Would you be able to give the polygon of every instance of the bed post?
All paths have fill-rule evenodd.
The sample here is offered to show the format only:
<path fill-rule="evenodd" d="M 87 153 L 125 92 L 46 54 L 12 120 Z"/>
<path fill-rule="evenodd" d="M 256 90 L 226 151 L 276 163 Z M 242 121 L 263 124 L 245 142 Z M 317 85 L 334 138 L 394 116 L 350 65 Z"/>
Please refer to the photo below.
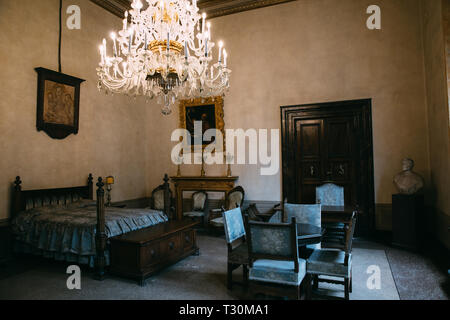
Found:
<path fill-rule="evenodd" d="M 88 177 L 88 197 L 91 201 L 92 200 L 94 199 L 93 182 L 93 177 L 91 173 L 90 173 Z"/>
<path fill-rule="evenodd" d="M 167 174 L 165 174 L 164 179 L 164 212 L 170 220 L 171 218 L 172 220 L 170 209 L 170 200 L 171 202 L 170 196 L 169 179 Z"/>
<path fill-rule="evenodd" d="M 14 182 L 14 186 L 12 203 L 11 208 L 11 214 L 10 219 L 13 219 L 17 213 L 21 211 L 22 209 L 21 193 L 22 189 L 21 184 L 22 182 L 19 176 L 17 176 Z"/>
<path fill-rule="evenodd" d="M 104 190 L 103 188 L 104 184 L 99 176 L 97 186 L 97 218 L 96 235 L 95 239 L 96 243 L 95 277 L 96 280 L 102 281 L 105 276 L 105 267 L 106 263 L 105 256 L 106 241 L 105 224 L 105 218 L 104 195 Z"/>

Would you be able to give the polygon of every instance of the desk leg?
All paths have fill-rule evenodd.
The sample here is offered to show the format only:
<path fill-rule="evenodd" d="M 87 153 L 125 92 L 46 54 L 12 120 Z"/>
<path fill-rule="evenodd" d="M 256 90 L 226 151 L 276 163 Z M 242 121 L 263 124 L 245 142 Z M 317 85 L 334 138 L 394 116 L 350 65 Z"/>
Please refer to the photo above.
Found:
<path fill-rule="evenodd" d="M 177 220 L 181 220 L 182 219 L 183 209 L 183 196 L 182 198 L 183 193 L 181 189 L 177 186 L 176 187 L 176 204 Z"/>

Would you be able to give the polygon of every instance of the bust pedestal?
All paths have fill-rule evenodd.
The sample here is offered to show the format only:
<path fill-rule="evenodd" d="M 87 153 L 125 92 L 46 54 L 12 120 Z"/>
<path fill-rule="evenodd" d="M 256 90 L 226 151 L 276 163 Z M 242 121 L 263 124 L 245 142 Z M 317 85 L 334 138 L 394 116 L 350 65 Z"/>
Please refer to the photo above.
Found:
<path fill-rule="evenodd" d="M 418 249 L 423 242 L 423 236 L 426 232 L 426 229 L 424 215 L 424 199 L 423 194 L 415 194 L 411 195 L 401 194 L 394 194 L 392 197 L 392 245 L 415 250 Z"/>

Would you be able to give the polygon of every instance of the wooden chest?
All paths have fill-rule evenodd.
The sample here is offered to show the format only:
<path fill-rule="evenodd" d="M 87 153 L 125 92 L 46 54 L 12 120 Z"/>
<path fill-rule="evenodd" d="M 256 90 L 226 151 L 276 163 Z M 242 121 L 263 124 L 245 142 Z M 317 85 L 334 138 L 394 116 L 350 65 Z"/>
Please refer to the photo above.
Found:
<path fill-rule="evenodd" d="M 114 274 L 130 278 L 136 279 L 140 285 L 144 285 L 146 280 L 149 276 L 165 267 L 193 254 L 198 254 L 198 249 L 196 239 L 196 232 L 194 227 L 198 222 L 187 220 L 177 220 L 159 224 L 143 229 L 130 232 L 110 239 L 111 245 L 111 263 L 110 272 Z"/>

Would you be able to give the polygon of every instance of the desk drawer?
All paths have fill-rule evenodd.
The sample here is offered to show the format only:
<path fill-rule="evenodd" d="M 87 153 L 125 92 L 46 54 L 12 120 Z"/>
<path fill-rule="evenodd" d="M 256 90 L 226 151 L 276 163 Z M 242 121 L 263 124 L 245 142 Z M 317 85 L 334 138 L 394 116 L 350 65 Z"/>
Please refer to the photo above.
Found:
<path fill-rule="evenodd" d="M 161 255 L 164 259 L 173 255 L 175 255 L 181 252 L 182 251 L 181 238 L 179 233 L 168 238 L 164 239 L 160 241 L 160 249 Z"/>

